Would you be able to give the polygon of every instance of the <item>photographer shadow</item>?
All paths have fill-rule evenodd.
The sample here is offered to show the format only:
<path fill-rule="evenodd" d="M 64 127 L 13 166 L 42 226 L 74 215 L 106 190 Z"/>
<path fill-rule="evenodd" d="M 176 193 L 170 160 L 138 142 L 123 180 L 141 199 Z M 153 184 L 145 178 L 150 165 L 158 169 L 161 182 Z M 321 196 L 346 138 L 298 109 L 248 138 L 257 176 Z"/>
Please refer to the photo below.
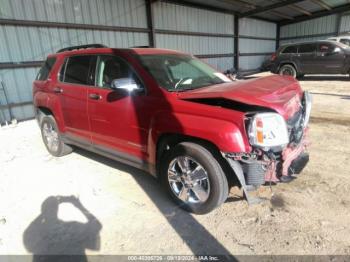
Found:
<path fill-rule="evenodd" d="M 33 262 L 60 261 L 71 261 L 84 262 L 88 260 L 85 254 L 85 249 L 100 250 L 100 238 L 99 233 L 102 228 L 101 224 L 81 203 L 76 197 L 70 197 L 50 196 L 42 203 L 41 210 L 41 214 L 28 226 L 23 235 L 23 241 L 27 250 L 33 254 Z M 59 205 L 63 203 L 70 203 L 82 213 L 86 218 L 88 222 L 84 223 L 74 221 L 67 222 L 59 219 L 58 214 Z"/>

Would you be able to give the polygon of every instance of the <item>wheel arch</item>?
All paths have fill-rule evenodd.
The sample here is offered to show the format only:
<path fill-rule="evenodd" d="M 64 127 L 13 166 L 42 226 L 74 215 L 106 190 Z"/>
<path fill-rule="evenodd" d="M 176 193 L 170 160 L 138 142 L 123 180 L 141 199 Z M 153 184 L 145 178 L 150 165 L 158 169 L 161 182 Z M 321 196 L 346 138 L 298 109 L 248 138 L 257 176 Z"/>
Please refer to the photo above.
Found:
<path fill-rule="evenodd" d="M 156 162 L 157 178 L 160 178 L 159 169 L 163 154 L 164 155 L 168 151 L 169 151 L 178 144 L 184 142 L 189 142 L 197 144 L 203 147 L 210 152 L 213 156 L 218 162 L 222 169 L 229 183 L 229 186 L 237 185 L 237 179 L 232 169 L 228 163 L 224 158 L 221 153 L 219 148 L 215 144 L 208 140 L 192 136 L 174 133 L 163 133 L 159 138 L 157 142 L 156 149 Z"/>
<path fill-rule="evenodd" d="M 45 115 L 54 115 L 52 111 L 52 110 L 47 107 L 41 106 L 39 106 L 37 107 L 38 113 L 43 113 Z"/>
<path fill-rule="evenodd" d="M 65 127 L 62 109 L 61 110 L 60 102 L 57 98 L 53 96 L 47 95 L 46 96 L 42 95 L 40 98 L 34 99 L 35 113 L 38 121 L 40 125 L 40 123 L 42 116 L 47 115 L 52 115 L 55 119 L 57 123 L 59 131 L 64 132 L 65 131 Z"/>
<path fill-rule="evenodd" d="M 37 120 L 39 125 L 41 125 L 42 118 L 45 116 L 51 115 L 54 116 L 53 112 L 47 107 L 43 106 L 37 106 L 35 109 L 35 116 Z"/>
<path fill-rule="evenodd" d="M 286 65 L 290 65 L 294 67 L 296 71 L 297 75 L 298 74 L 302 73 L 296 63 L 291 61 L 284 61 L 279 64 L 277 72 L 279 72 L 279 70 L 280 70 L 282 66 Z"/>

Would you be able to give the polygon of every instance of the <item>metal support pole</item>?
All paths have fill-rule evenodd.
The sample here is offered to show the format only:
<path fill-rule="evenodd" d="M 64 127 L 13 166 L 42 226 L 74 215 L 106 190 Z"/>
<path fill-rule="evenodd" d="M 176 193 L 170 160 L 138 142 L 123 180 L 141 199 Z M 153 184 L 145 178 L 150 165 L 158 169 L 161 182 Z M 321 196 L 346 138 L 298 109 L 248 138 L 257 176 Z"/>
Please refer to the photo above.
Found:
<path fill-rule="evenodd" d="M 234 65 L 236 73 L 237 75 L 239 72 L 239 19 L 238 15 L 235 15 L 234 18 Z"/>
<path fill-rule="evenodd" d="M 1 80 L 0 79 L 1 84 L 1 88 L 2 88 L 5 99 L 7 109 L 9 113 L 10 117 L 10 121 L 14 123 L 16 123 L 17 122 L 12 113 L 11 107 L 9 102 L 7 93 L 5 83 Z M 5 120 L 7 123 L 6 119 Z"/>
<path fill-rule="evenodd" d="M 336 35 L 339 36 L 341 32 L 341 22 L 343 14 L 344 13 L 339 13 L 338 15 L 337 13 L 336 27 L 335 32 L 336 30 Z"/>
<path fill-rule="evenodd" d="M 277 51 L 280 45 L 280 29 L 281 27 L 279 23 L 275 24 L 277 25 L 276 30 L 276 49 Z"/>
<path fill-rule="evenodd" d="M 153 14 L 152 3 L 155 1 L 153 0 L 146 0 L 146 6 L 147 20 L 147 24 L 149 31 L 149 46 L 152 47 L 156 47 L 155 29 L 154 26 L 154 18 Z"/>

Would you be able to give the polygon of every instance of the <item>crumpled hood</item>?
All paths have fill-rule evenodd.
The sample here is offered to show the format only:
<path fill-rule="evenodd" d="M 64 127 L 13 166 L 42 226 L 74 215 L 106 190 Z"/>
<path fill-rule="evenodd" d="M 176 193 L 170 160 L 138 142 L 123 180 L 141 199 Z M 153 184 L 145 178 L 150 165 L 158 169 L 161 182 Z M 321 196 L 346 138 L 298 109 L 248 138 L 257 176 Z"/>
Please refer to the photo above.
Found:
<path fill-rule="evenodd" d="M 266 77 L 228 83 L 201 88 L 196 90 L 178 93 L 178 98 L 186 100 L 187 99 L 197 99 L 222 98 L 231 100 L 250 105 L 254 105 L 269 108 L 275 110 L 286 119 L 287 119 L 300 109 L 301 103 L 300 101 L 303 93 L 298 82 L 291 77 L 280 76 L 278 75 L 274 75 Z"/>

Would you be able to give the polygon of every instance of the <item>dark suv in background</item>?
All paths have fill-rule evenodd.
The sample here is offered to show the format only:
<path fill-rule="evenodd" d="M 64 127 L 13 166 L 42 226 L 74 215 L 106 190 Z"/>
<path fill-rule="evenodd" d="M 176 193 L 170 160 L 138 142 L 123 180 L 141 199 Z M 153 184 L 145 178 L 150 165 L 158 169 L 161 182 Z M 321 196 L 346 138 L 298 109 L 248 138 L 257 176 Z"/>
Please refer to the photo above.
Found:
<path fill-rule="evenodd" d="M 281 75 L 289 75 L 295 77 L 302 77 L 306 74 L 350 74 L 350 47 L 341 43 L 330 41 L 318 41 L 314 42 L 310 42 L 284 45 L 279 48 L 276 53 L 271 56 L 271 72 L 280 74 Z"/>

